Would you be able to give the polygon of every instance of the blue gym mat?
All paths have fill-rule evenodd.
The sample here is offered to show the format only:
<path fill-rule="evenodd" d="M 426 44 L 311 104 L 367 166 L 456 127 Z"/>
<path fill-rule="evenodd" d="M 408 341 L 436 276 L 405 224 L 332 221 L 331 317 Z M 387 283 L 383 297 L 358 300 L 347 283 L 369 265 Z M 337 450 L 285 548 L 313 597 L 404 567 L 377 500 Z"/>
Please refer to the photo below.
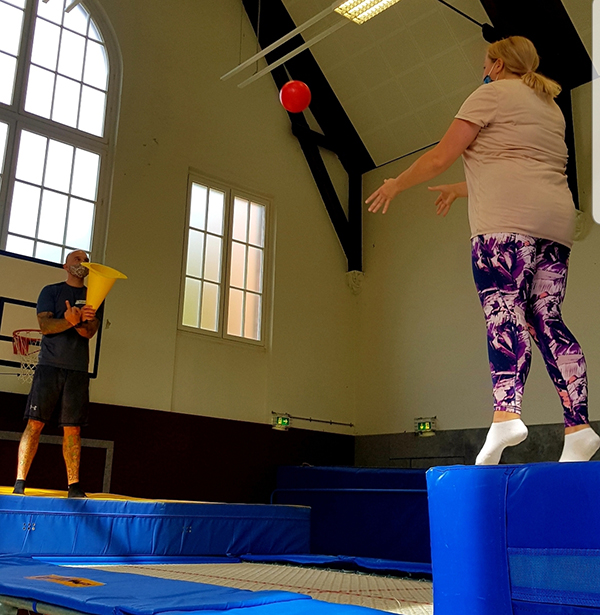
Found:
<path fill-rule="evenodd" d="M 235 556 L 243 554 L 288 554 L 308 553 L 310 548 L 310 511 L 307 507 L 251 504 L 230 504 L 144 500 L 98 495 L 78 500 L 58 496 L 61 492 L 39 491 L 40 495 L 3 495 L 0 490 L 0 554 L 51 557 L 75 556 L 82 557 L 158 556 L 163 557 L 180 557 Z"/>
<path fill-rule="evenodd" d="M 67 568 L 41 563 L 30 558 L 14 557 L 0 557 L 0 595 L 66 608 L 92 615 L 190 615 L 195 612 L 207 615 L 230 611 L 231 615 L 272 615 L 284 613 L 292 615 L 375 615 L 381 612 L 372 609 L 321 602 L 305 595 L 281 591 L 262 591 L 256 592 L 204 584 L 83 568 Z"/>

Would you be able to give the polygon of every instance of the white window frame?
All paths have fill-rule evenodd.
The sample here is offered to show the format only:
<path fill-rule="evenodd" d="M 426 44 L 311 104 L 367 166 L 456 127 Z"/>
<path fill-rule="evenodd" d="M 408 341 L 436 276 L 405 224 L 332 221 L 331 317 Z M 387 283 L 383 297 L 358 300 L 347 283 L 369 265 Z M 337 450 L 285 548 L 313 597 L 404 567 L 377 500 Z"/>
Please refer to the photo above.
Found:
<path fill-rule="evenodd" d="M 90 15 L 102 37 L 107 54 L 109 68 L 103 137 L 99 137 L 25 111 L 24 107 L 33 45 L 33 34 L 39 0 L 26 0 L 13 100 L 11 105 L 0 104 L 0 121 L 8 124 L 8 135 L 4 163 L 4 171 L 0 188 L 0 251 L 7 256 L 13 256 L 39 262 L 45 262 L 35 257 L 25 257 L 5 251 L 10 215 L 10 206 L 14 187 L 20 136 L 23 130 L 29 131 L 96 153 L 100 156 L 98 186 L 90 255 L 92 261 L 103 262 L 106 245 L 110 197 L 111 192 L 122 80 L 122 59 L 115 32 L 98 0 L 86 0 L 81 4 Z"/>
<path fill-rule="evenodd" d="M 209 338 L 263 348 L 267 348 L 270 342 L 271 322 L 272 262 L 274 247 L 272 228 L 273 208 L 271 199 L 263 195 L 240 188 L 232 184 L 213 179 L 190 171 L 188 178 L 185 226 L 183 242 L 180 294 L 178 317 L 178 330 Z M 194 182 L 224 193 L 224 218 L 223 251 L 221 263 L 221 279 L 222 291 L 219 309 L 219 326 L 217 332 L 183 325 L 184 300 L 187 265 L 188 242 L 190 226 L 191 194 Z M 265 229 L 263 253 L 263 279 L 261 313 L 261 338 L 257 340 L 227 334 L 226 327 L 230 292 L 232 233 L 233 235 L 233 205 L 235 196 L 265 206 Z"/>

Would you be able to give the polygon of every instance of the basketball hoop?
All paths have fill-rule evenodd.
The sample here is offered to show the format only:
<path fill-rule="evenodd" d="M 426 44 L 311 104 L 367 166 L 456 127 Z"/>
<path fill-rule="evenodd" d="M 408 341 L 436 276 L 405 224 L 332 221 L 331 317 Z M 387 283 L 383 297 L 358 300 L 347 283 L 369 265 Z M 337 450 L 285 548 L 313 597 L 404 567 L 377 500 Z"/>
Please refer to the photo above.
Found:
<path fill-rule="evenodd" d="M 18 381 L 24 384 L 32 382 L 33 377 L 38 361 L 38 357 L 41 345 L 42 335 L 41 331 L 36 329 L 21 329 L 13 332 L 13 353 L 19 356 L 21 365 L 21 372 L 17 375 Z"/>

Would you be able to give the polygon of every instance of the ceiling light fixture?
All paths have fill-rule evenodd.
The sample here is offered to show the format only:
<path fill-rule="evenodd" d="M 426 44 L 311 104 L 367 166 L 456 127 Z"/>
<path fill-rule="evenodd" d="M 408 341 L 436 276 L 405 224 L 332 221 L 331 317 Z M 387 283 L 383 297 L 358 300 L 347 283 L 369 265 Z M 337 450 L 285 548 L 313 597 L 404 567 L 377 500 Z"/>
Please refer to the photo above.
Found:
<path fill-rule="evenodd" d="M 336 0 L 333 4 L 264 49 L 239 65 L 221 77 L 221 80 L 226 80 L 254 63 L 297 35 L 335 11 L 341 15 L 358 24 L 364 23 L 401 0 L 349 0 L 342 2 Z M 350 22 L 341 20 L 337 22 L 329 28 L 304 43 L 239 84 L 238 87 L 242 88 L 268 73 L 318 42 Z"/>
<path fill-rule="evenodd" d="M 400 1 L 398 0 L 347 0 L 335 9 L 335 12 L 358 24 L 364 23 L 373 17 Z"/>

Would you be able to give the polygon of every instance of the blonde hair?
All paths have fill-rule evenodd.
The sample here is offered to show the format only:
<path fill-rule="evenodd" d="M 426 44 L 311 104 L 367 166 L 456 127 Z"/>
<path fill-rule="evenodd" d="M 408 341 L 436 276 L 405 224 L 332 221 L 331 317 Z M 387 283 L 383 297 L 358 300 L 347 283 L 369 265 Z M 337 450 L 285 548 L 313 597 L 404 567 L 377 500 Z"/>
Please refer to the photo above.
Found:
<path fill-rule="evenodd" d="M 549 100 L 556 98 L 562 89 L 558 83 L 536 72 L 539 65 L 539 57 L 534 45 L 529 39 L 519 36 L 511 36 L 491 44 L 488 48 L 487 54 L 491 61 L 502 59 L 507 70 L 521 77 L 522 81 L 539 95 Z"/>

